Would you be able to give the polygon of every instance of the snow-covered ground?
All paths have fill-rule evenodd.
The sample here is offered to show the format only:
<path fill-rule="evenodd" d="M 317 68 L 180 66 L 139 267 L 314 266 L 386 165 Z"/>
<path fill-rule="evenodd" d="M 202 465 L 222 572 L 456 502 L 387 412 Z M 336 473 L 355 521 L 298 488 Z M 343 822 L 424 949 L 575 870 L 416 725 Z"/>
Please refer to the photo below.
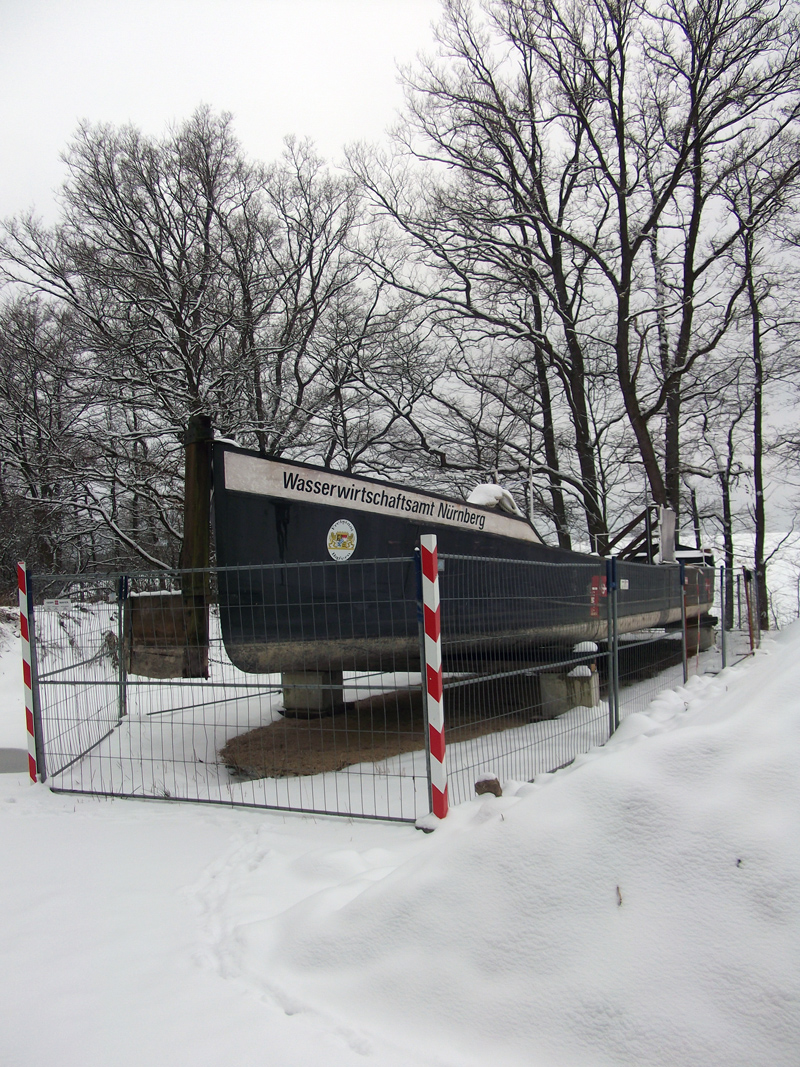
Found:
<path fill-rule="evenodd" d="M 567 1067 L 767 1067 L 798 1064 L 800 1052 L 800 626 L 767 638 L 757 656 L 716 676 L 697 677 L 626 719 L 610 744 L 578 758 L 571 767 L 458 806 L 430 836 L 404 825 L 139 800 L 109 800 L 53 794 L 19 774 L 0 775 L 0 1064 L 11 1067 L 41 1060 L 66 1067 L 312 1065 Z M 0 746 L 25 746 L 15 640 L 4 627 L 0 640 Z"/>

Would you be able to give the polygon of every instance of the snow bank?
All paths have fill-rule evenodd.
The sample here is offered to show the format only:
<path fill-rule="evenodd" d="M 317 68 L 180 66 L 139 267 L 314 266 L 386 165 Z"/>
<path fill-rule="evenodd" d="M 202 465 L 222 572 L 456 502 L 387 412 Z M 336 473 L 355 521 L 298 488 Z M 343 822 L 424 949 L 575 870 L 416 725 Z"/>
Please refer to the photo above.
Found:
<path fill-rule="evenodd" d="M 432 835 L 407 826 L 207 807 L 55 795 L 17 775 L 0 775 L 0 912 L 3 916 L 2 1063 L 19 1067 L 34 1054 L 67 1067 L 136 1067 L 143 1063 L 212 1067 L 233 1059 L 237 1065 L 428 1067 L 694 1067 L 795 1067 L 800 1038 L 800 627 L 793 627 L 746 664 L 660 696 L 645 713 L 628 717 L 610 744 L 531 784 L 503 782 L 504 797 L 487 796 L 457 807 Z M 20 705 L 9 691 L 0 720 L 17 723 Z"/>
<path fill-rule="evenodd" d="M 613 744 L 500 800 L 490 796 L 461 807 L 405 862 L 388 871 L 386 858 L 362 858 L 362 867 L 307 895 L 297 884 L 298 902 L 275 917 L 250 907 L 246 922 L 232 924 L 231 938 L 237 971 L 259 989 L 281 987 L 292 997 L 383 1034 L 404 1032 L 413 1048 L 466 1064 L 500 1056 L 504 1064 L 688 1065 L 795 1064 L 800 1043 L 800 720 L 800 629 L 751 665 L 660 698 L 649 715 L 631 716 Z M 270 872 L 255 870 L 246 883 L 249 900 L 268 892 Z"/>

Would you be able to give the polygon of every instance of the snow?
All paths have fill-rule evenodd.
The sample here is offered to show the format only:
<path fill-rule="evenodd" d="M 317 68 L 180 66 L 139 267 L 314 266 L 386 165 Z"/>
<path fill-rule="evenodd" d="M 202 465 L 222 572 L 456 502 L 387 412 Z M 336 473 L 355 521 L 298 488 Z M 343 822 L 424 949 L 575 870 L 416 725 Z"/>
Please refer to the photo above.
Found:
<path fill-rule="evenodd" d="M 467 500 L 468 503 L 480 506 L 493 507 L 499 507 L 503 510 L 518 515 L 522 514 L 511 493 L 499 485 L 489 483 L 476 486 L 471 492 Z"/>
<path fill-rule="evenodd" d="M 581 641 L 574 645 L 573 649 L 573 653 L 577 654 L 584 653 L 594 653 L 598 651 L 598 645 L 592 641 Z"/>
<path fill-rule="evenodd" d="M 568 677 L 572 678 L 591 677 L 592 671 L 588 665 L 579 665 L 574 668 L 568 673 Z"/>
<path fill-rule="evenodd" d="M 0 906 L 2 934 L 0 1061 L 10 1067 L 41 1059 L 70 1067 L 260 1065 L 475 1067 L 488 1061 L 508 1067 L 788 1067 L 797 1063 L 800 1028 L 800 625 L 766 638 L 756 656 L 715 676 L 696 677 L 625 719 L 611 743 L 530 784 L 504 781 L 502 799 L 489 795 L 459 805 L 428 835 L 402 825 L 141 800 L 113 800 L 56 794 L 18 774 L 0 774 Z M 16 641 L 6 623 L 0 635 L 0 744 L 25 746 Z"/>

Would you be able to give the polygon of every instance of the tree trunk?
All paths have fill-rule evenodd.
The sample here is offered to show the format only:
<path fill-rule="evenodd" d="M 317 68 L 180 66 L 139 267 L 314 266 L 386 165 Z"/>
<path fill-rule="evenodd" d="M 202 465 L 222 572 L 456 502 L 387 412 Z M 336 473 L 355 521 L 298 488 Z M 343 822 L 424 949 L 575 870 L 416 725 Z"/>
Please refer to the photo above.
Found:
<path fill-rule="evenodd" d="M 699 550 L 702 548 L 702 538 L 699 514 L 697 502 L 697 497 L 695 489 L 691 488 L 690 493 L 692 518 L 694 530 L 696 548 Z"/>
<path fill-rule="evenodd" d="M 680 379 L 676 378 L 669 386 L 666 397 L 665 412 L 665 431 L 664 436 L 665 456 L 664 461 L 666 498 L 668 506 L 672 508 L 676 516 L 676 529 L 680 524 L 680 434 L 681 388 Z"/>
<path fill-rule="evenodd" d="M 758 600 L 759 623 L 761 630 L 768 630 L 770 625 L 766 575 L 765 544 L 766 527 L 763 470 L 763 357 L 761 308 L 756 290 L 753 257 L 753 234 L 747 231 L 744 239 L 745 265 L 748 299 L 752 325 L 752 358 L 754 370 L 753 449 L 753 468 L 755 503 L 754 512 L 755 530 L 754 563 L 756 592 Z"/>
<path fill-rule="evenodd" d="M 549 491 L 552 503 L 553 517 L 557 533 L 559 548 L 572 549 L 561 479 L 558 473 L 559 465 L 553 420 L 550 386 L 547 374 L 547 364 L 542 347 L 538 342 L 534 342 L 534 357 L 542 411 L 542 430 L 546 464 L 548 468 Z M 537 295 L 534 299 L 536 329 L 542 330 L 542 317 L 540 304 Z"/>
<path fill-rule="evenodd" d="M 733 540 L 733 529 L 730 487 L 729 478 L 720 477 L 723 508 L 723 532 L 725 567 L 725 609 L 723 623 L 726 630 L 732 630 L 734 626 L 734 614 L 735 610 L 734 595 L 734 566 L 735 560 Z"/>
<path fill-rule="evenodd" d="M 208 677 L 208 622 L 210 539 L 211 456 L 213 434 L 210 415 L 191 415 L 187 426 L 185 443 L 184 533 L 180 557 L 182 600 L 186 638 L 183 672 L 184 677 Z"/>

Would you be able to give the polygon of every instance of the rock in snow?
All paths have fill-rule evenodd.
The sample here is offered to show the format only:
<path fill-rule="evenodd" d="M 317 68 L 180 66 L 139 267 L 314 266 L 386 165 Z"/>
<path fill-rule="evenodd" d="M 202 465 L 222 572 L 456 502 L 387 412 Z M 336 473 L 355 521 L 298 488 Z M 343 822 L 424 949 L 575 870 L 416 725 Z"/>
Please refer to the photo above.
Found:
<path fill-rule="evenodd" d="M 502 796 L 502 788 L 498 779 L 495 775 L 485 774 L 478 777 L 475 782 L 475 791 L 477 795 L 491 794 L 498 797 Z"/>

